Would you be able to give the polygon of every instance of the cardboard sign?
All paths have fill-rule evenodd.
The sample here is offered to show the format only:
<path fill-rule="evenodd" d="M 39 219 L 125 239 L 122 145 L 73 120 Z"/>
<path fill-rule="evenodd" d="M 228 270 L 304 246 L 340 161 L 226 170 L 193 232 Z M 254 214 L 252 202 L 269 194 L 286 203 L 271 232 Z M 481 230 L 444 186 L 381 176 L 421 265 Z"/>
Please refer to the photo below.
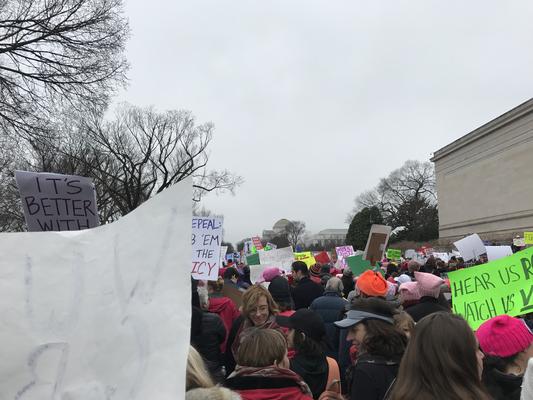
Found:
<path fill-rule="evenodd" d="M 410 249 L 406 250 L 404 255 L 406 259 L 412 259 L 416 257 L 416 251 L 413 249 Z"/>
<path fill-rule="evenodd" d="M 350 256 L 354 255 L 354 251 L 353 246 L 349 245 L 350 246 L 340 246 L 335 248 L 335 249 L 337 256 L 337 261 L 339 266 L 343 269 L 347 266 L 345 259 Z"/>
<path fill-rule="evenodd" d="M 396 260 L 400 260 L 401 258 L 401 250 L 393 249 L 387 249 L 386 257 L 389 259 Z"/>
<path fill-rule="evenodd" d="M 331 261 L 329 256 L 327 252 L 325 251 L 319 253 L 314 256 L 316 261 L 322 264 L 327 264 Z"/>
<path fill-rule="evenodd" d="M 15 178 L 20 192 L 26 223 L 30 232 L 43 231 L 68 231 L 79 230 L 96 227 L 99 223 L 94 185 L 90 179 L 84 177 L 47 173 L 40 173 L 21 171 L 15 171 Z"/>
<path fill-rule="evenodd" d="M 526 245 L 529 244 L 533 244 L 533 232 L 524 232 L 524 242 Z"/>
<path fill-rule="evenodd" d="M 180 267 L 190 262 L 192 180 L 186 179 L 159 194 L 117 221 L 94 229 L 72 232 L 0 233 L 0 292 L 3 298 L 0 303 L 2 356 L 0 364 L 0 399 L 143 399 L 147 398 L 174 399 L 184 398 L 187 354 L 189 349 L 191 287 L 188 271 Z"/>
<path fill-rule="evenodd" d="M 363 256 L 363 259 L 370 261 L 372 265 L 375 265 L 377 261 L 380 261 L 383 257 L 384 252 L 387 246 L 391 230 L 391 227 L 382 225 L 378 225 L 374 224 L 371 228 Z"/>
<path fill-rule="evenodd" d="M 256 250 L 262 250 L 263 248 L 260 238 L 257 236 L 252 238 L 252 242 Z"/>
<path fill-rule="evenodd" d="M 492 261 L 509 256 L 513 254 L 511 247 L 512 246 L 485 246 L 486 248 L 488 261 Z"/>
<path fill-rule="evenodd" d="M 476 259 L 482 254 L 486 253 L 485 246 L 480 238 L 477 234 L 473 234 L 453 243 L 458 250 L 465 261 Z"/>
<path fill-rule="evenodd" d="M 485 321 L 495 316 L 504 314 L 515 316 L 533 312 L 533 247 L 516 253 L 511 256 L 499 259 L 485 264 L 448 273 L 451 285 L 454 312 L 463 316 L 474 330 Z"/>
<path fill-rule="evenodd" d="M 309 267 L 310 267 L 316 264 L 316 260 L 311 252 L 301 252 L 297 253 L 294 253 L 294 259 L 297 261 L 303 261 Z"/>
<path fill-rule="evenodd" d="M 220 256 L 220 249 L 222 238 L 222 228 L 223 222 L 222 218 L 202 217 L 192 217 L 192 268 L 191 273 L 194 279 L 201 280 L 217 280 L 219 268 L 222 267 Z"/>
<path fill-rule="evenodd" d="M 284 248 L 274 249 L 267 252 L 260 252 L 260 263 L 266 265 L 275 266 L 280 268 L 284 270 L 285 272 L 290 273 L 292 268 L 292 264 L 295 260 L 292 247 L 289 246 Z"/>
<path fill-rule="evenodd" d="M 448 262 L 450 257 L 448 253 L 442 252 L 434 252 L 433 255 L 436 260 L 437 258 L 447 263 Z"/>
<path fill-rule="evenodd" d="M 347 264 L 352 272 L 353 272 L 354 276 L 358 276 L 360 275 L 365 271 L 373 268 L 368 260 L 364 260 L 362 255 L 356 255 L 348 257 L 346 259 Z"/>

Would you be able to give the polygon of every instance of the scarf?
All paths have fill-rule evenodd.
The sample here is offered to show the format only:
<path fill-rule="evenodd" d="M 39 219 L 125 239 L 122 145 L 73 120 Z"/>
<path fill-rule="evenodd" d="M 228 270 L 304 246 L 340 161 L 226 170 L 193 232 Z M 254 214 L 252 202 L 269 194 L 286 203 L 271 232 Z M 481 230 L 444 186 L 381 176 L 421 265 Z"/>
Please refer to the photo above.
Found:
<path fill-rule="evenodd" d="M 228 378 L 229 379 L 236 377 L 260 377 L 283 378 L 294 380 L 298 385 L 303 393 L 312 397 L 312 394 L 307 384 L 301 379 L 299 375 L 289 369 L 280 368 L 274 365 L 270 366 L 262 367 L 252 367 L 240 366 L 238 365 Z"/>
<path fill-rule="evenodd" d="M 237 360 L 237 352 L 241 342 L 252 332 L 254 328 L 259 329 L 274 329 L 278 330 L 283 333 L 283 332 L 275 320 L 275 315 L 270 315 L 266 322 L 262 325 L 256 326 L 247 318 L 245 317 L 243 322 L 239 328 L 231 347 L 231 350 L 235 360 Z"/>

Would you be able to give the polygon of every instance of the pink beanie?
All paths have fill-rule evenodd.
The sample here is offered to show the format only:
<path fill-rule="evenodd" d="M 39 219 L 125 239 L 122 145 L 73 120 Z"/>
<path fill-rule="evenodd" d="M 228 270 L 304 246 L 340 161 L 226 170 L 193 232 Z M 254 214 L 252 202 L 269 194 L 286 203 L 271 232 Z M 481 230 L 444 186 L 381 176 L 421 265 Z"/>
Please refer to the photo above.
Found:
<path fill-rule="evenodd" d="M 500 315 L 492 318 L 486 321 L 480 326 L 476 332 L 476 336 L 482 350 L 485 354 L 500 357 L 507 357 L 521 352 L 529 347 L 533 340 L 533 334 L 524 321 L 520 319 L 511 317 L 507 315 Z"/>
<path fill-rule="evenodd" d="M 419 285 L 419 290 L 421 297 L 427 296 L 437 298 L 439 297 L 440 291 L 441 286 L 444 284 L 444 280 L 432 274 L 415 271 L 414 276 Z"/>
<path fill-rule="evenodd" d="M 268 267 L 263 271 L 261 276 L 258 280 L 257 282 L 259 283 L 266 282 L 270 282 L 276 277 L 282 275 L 282 271 L 277 267 Z"/>
<path fill-rule="evenodd" d="M 420 295 L 418 282 L 408 282 L 401 284 L 399 288 L 399 294 L 401 302 L 403 303 L 407 301 L 415 301 L 420 299 L 421 295 Z"/>

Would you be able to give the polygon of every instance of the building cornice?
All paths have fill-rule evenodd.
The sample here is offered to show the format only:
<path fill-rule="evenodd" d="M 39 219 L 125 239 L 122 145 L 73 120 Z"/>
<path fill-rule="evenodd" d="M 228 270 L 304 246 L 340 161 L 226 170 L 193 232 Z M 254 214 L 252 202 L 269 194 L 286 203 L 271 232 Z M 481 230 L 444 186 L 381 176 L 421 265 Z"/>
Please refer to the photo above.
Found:
<path fill-rule="evenodd" d="M 496 130 L 517 120 L 528 114 L 533 113 L 533 98 L 532 98 L 509 111 L 494 119 L 442 148 L 436 151 L 430 161 L 434 162 L 463 147 L 491 133 Z"/>

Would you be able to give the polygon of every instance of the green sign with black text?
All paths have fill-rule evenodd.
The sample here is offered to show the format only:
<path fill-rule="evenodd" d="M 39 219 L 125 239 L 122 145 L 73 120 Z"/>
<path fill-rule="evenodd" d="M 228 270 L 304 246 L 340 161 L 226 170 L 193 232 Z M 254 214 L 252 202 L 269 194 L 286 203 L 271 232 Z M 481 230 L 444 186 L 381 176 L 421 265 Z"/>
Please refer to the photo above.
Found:
<path fill-rule="evenodd" d="M 463 316 L 475 331 L 483 322 L 495 316 L 506 314 L 512 316 L 516 316 L 533 312 L 533 247 L 506 257 L 481 265 L 448 273 L 450 282 L 453 306 L 454 312 Z"/>

